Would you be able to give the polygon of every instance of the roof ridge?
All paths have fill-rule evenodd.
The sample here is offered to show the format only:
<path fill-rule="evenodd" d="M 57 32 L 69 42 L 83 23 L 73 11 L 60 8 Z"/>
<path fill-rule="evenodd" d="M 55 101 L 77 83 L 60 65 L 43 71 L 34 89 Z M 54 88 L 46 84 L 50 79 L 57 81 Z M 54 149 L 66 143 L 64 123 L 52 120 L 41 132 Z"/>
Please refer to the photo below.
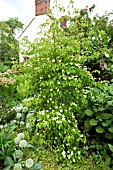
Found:
<path fill-rule="evenodd" d="M 18 38 L 22 37 L 21 36 L 25 31 L 31 24 L 34 20 L 36 17 L 34 17 L 29 23 L 19 36 Z"/>

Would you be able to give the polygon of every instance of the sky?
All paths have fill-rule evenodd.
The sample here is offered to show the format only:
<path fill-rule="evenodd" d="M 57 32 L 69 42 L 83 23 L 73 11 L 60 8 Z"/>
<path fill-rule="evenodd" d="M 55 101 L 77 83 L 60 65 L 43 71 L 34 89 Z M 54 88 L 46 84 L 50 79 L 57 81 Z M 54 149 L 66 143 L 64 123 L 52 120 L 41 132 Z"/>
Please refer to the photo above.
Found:
<path fill-rule="evenodd" d="M 30 22 L 35 15 L 35 0 L 0 0 L 0 20 L 6 20 L 10 17 L 18 17 L 20 21 L 26 25 Z M 96 6 L 94 13 L 97 13 L 101 15 L 104 14 L 105 11 L 109 11 L 109 12 L 113 10 L 113 0 L 74 0 L 76 8 L 85 8 L 87 5 L 90 6 L 93 4 L 97 5 Z M 65 5 L 64 6 L 68 4 L 69 0 L 60 0 L 61 5 Z"/>

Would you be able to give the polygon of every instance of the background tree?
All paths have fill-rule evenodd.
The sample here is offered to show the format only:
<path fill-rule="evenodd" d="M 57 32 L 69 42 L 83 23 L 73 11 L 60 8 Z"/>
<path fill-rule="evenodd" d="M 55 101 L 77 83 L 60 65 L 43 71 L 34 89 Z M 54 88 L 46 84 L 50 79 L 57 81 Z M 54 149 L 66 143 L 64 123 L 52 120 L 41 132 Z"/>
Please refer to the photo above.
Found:
<path fill-rule="evenodd" d="M 10 65 L 11 65 L 12 62 L 18 60 L 19 56 L 19 47 L 18 40 L 16 38 L 16 34 L 19 30 L 23 28 L 23 24 L 17 19 L 19 18 L 9 18 L 9 20 L 5 21 L 0 21 L 0 60 L 5 63 L 3 64 Z"/>
<path fill-rule="evenodd" d="M 113 47 L 113 19 L 110 17 L 113 15 L 113 11 L 111 12 L 104 12 L 106 13 L 102 16 L 98 16 L 97 14 L 97 17 L 96 28 L 100 30 L 104 30 L 109 37 L 110 39 L 108 46 L 109 44 L 109 47 Z"/>

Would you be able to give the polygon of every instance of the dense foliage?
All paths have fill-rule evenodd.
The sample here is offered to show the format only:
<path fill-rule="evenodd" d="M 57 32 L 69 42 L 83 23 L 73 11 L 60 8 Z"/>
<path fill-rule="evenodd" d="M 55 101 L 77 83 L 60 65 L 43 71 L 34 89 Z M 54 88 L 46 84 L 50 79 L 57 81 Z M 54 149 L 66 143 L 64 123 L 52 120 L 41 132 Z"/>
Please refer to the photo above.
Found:
<path fill-rule="evenodd" d="M 9 18 L 9 20 L 5 21 L 0 21 L 0 61 L 4 62 L 5 65 L 7 65 L 11 66 L 13 61 L 18 61 L 19 57 L 19 45 L 18 41 L 15 36 L 16 32 L 23 28 L 23 24 L 16 18 Z"/>
<path fill-rule="evenodd" d="M 5 139 L 5 135 L 9 136 L 6 140 L 1 140 L 0 142 L 1 155 L 5 155 L 0 160 L 4 167 L 14 168 L 14 170 L 18 169 L 27 168 L 35 170 L 41 168 L 36 155 L 39 149 L 48 148 L 56 153 L 55 160 L 59 163 L 72 164 L 82 163 L 89 157 L 99 165 L 99 169 L 113 169 L 113 164 L 112 160 L 113 156 L 113 147 L 112 143 L 113 135 L 113 127 L 112 108 L 113 102 L 112 81 L 112 62 L 113 62 L 111 44 L 109 47 L 111 35 L 101 26 L 101 18 L 95 17 L 92 19 L 88 16 L 95 6 L 89 8 L 87 7 L 81 10 L 73 9 L 74 14 L 72 18 L 71 14 L 58 19 L 51 15 L 52 20 L 49 18 L 45 24 L 43 24 L 41 33 L 45 34 L 42 38 L 38 38 L 32 43 L 24 40 L 25 45 L 29 49 L 23 51 L 24 54 L 33 56 L 27 63 L 17 64 L 7 71 L 4 66 L 4 70 L 0 75 L 0 84 L 2 97 L 1 104 L 2 109 L 0 117 L 1 127 L 0 138 Z M 60 27 L 64 19 L 67 21 L 67 25 Z M 10 143 L 12 145 L 11 150 L 6 151 Z M 11 141 L 10 134 L 13 130 L 13 137 Z M 112 25 L 107 26 L 108 22 L 105 27 L 111 27 Z"/>

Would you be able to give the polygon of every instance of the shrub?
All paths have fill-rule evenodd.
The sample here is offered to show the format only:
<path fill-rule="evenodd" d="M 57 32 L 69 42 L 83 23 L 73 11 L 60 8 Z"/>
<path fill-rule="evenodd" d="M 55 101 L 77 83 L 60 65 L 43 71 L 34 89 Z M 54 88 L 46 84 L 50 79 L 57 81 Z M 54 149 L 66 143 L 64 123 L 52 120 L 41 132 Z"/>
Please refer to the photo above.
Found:
<path fill-rule="evenodd" d="M 45 111 L 43 110 L 39 112 L 37 116 L 38 120 L 38 124 L 37 122 L 36 127 L 35 133 L 36 135 L 35 139 L 36 141 L 38 140 L 44 142 L 45 145 L 46 143 L 46 146 L 53 147 L 57 152 L 58 156 L 58 160 L 61 161 L 68 162 L 66 161 L 76 162 L 82 160 L 83 156 L 81 155 L 85 154 L 86 149 L 83 147 L 86 142 L 86 140 L 82 133 L 79 131 L 77 122 L 73 113 L 67 109 L 68 110 L 63 110 L 63 106 L 62 109 L 51 110 Z M 81 147 L 80 145 L 81 143 Z"/>
<path fill-rule="evenodd" d="M 7 71 L 9 68 L 9 66 L 4 65 L 1 61 L 0 63 L 0 73 L 3 72 Z"/>
<path fill-rule="evenodd" d="M 35 143 L 39 138 L 43 142 L 50 146 L 54 147 L 60 154 L 59 158 L 61 161 L 65 158 L 70 158 L 72 162 L 74 158 L 79 160 L 80 148 L 84 148 L 85 138 L 82 139 L 82 133 L 79 132 L 79 127 L 81 131 L 80 123 L 78 127 L 77 120 L 80 122 L 82 106 L 87 105 L 87 94 L 89 90 L 94 84 L 94 80 L 92 76 L 93 72 L 99 72 L 97 65 L 101 62 L 105 63 L 107 59 L 105 61 L 102 57 L 106 54 L 110 55 L 110 51 L 107 47 L 109 39 L 104 31 L 95 31 L 95 26 L 94 28 L 93 21 L 95 24 L 95 17 L 93 20 L 89 19 L 87 11 L 82 11 L 74 10 L 75 14 L 73 18 L 69 16 L 65 16 L 69 22 L 69 26 L 63 30 L 59 27 L 61 20 L 55 18 L 51 23 L 47 21 L 47 23 L 43 26 L 50 25 L 50 29 L 45 33 L 45 37 L 40 39 L 36 39 L 29 49 L 26 55 L 31 55 L 35 56 L 29 61 L 30 69 L 30 80 L 34 85 L 33 89 L 36 96 L 30 100 L 25 104 L 31 107 L 35 107 L 37 114 L 32 118 L 27 120 L 28 122 L 31 121 L 31 125 L 29 125 L 30 130 L 32 131 L 32 122 L 36 124 L 36 128 L 35 133 L 38 135 L 34 137 Z M 77 154 L 70 148 L 74 148 L 75 142 L 76 144 Z M 36 121 L 38 118 L 39 122 L 37 124 Z M 64 161 L 68 161 L 68 159 L 64 159 Z M 69 146 L 67 148 L 67 141 Z M 59 113 L 62 109 L 62 111 L 59 115 Z M 29 97 L 27 96 L 24 95 L 24 97 Z"/>
<path fill-rule="evenodd" d="M 106 128 L 105 122 L 110 120 L 112 114 L 102 113 L 102 117 L 96 117 L 92 108 L 106 103 L 100 103 L 101 97 L 98 101 L 94 100 L 94 105 L 90 104 L 92 90 L 95 84 L 93 77 L 98 81 L 105 79 L 112 80 L 112 74 L 110 74 L 110 78 L 107 77 L 112 69 L 112 60 L 111 49 L 108 48 L 108 43 L 109 39 L 104 31 L 100 31 L 95 29 L 96 18 L 90 19 L 89 18 L 87 10 L 83 10 L 79 11 L 75 9 L 74 12 L 75 16 L 73 18 L 70 16 L 65 16 L 69 23 L 69 25 L 64 29 L 60 28 L 61 18 L 59 19 L 53 18 L 52 22 L 48 21 L 44 26 L 50 26 L 49 30 L 42 33 L 45 35 L 43 38 L 37 39 L 31 45 L 28 41 L 29 48 L 28 52 L 23 51 L 25 55 L 34 55 L 29 61 L 27 65 L 24 66 L 22 74 L 14 78 L 17 80 L 16 93 L 21 101 L 30 109 L 34 108 L 35 112 L 33 115 L 26 115 L 19 112 L 17 115 L 19 122 L 23 116 L 28 131 L 33 133 L 33 141 L 36 142 L 44 143 L 56 149 L 59 154 L 59 159 L 66 162 L 70 160 L 73 162 L 79 160 L 85 152 L 84 143 L 85 145 L 86 139 L 80 131 L 83 131 L 89 141 L 88 135 L 93 134 L 95 138 L 91 142 L 100 142 L 101 137 L 97 134 L 102 132 L 102 137 L 106 137 L 105 132 L 108 133 L 112 125 L 112 121 Z M 108 144 L 102 141 L 105 145 L 104 150 L 104 155 L 107 155 L 107 148 L 113 148 L 110 141 Z M 97 91 L 92 92 L 99 98 L 100 92 L 96 93 L 100 87 L 104 87 L 101 82 L 97 84 Z M 97 150 L 101 153 L 103 143 L 102 145 L 98 144 Z M 96 130 L 92 134 L 92 127 L 96 126 L 97 124 Z M 86 105 L 86 112 L 81 113 Z M 85 121 L 85 127 L 82 119 Z M 99 110 L 100 114 L 103 110 Z M 106 115 L 110 117 L 106 119 Z M 104 97 L 107 93 L 107 92 L 106 90 Z M 81 147 L 84 151 L 82 153 Z M 93 118 L 90 121 L 89 118 Z M 75 149 L 77 152 L 74 151 L 74 147 Z M 105 131 L 103 128 L 105 126 Z"/>
<path fill-rule="evenodd" d="M 113 84 L 109 84 L 108 82 L 97 82 L 94 87 L 90 89 L 90 90 L 88 93 L 88 103 L 85 110 L 84 111 L 81 118 L 82 125 L 80 125 L 84 127 L 84 132 L 87 137 L 88 145 L 90 153 L 91 152 L 95 152 L 95 154 L 99 154 L 103 157 L 102 158 L 106 160 L 106 157 L 110 157 L 112 159 L 113 155 L 113 147 L 112 143 L 113 137 L 113 111 L 112 113 L 113 105 L 113 94 L 112 90 L 113 88 Z M 113 164 L 113 163 L 111 160 L 111 164 Z"/>

